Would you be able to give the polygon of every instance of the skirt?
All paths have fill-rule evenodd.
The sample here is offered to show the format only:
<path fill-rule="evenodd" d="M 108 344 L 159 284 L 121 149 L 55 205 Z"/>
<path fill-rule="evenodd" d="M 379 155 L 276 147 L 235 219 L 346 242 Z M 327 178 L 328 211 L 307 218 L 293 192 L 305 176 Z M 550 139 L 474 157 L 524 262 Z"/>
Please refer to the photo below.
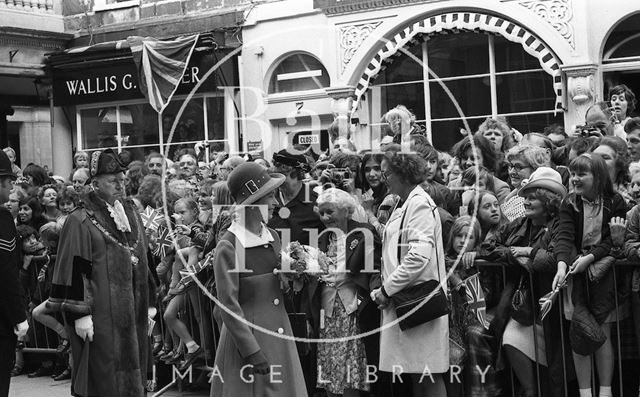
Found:
<path fill-rule="evenodd" d="M 317 359 L 318 364 L 317 387 L 325 389 L 334 394 L 343 394 L 346 389 L 369 391 L 369 385 L 366 372 L 367 364 L 365 348 L 362 339 L 352 339 L 352 340 L 318 344 Z M 324 328 L 320 329 L 320 339 L 342 338 L 359 334 L 360 332 L 355 313 L 348 315 L 340 298 L 336 296 L 333 309 L 332 317 L 324 317 Z"/>

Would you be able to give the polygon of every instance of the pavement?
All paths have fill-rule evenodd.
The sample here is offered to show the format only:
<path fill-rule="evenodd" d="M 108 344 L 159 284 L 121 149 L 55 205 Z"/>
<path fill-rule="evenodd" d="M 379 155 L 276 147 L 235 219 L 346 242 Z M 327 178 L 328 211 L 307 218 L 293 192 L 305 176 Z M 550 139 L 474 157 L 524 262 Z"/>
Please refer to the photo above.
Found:
<path fill-rule="evenodd" d="M 30 380 L 25 374 L 17 377 L 12 377 L 10 386 L 9 397 L 38 397 L 42 396 L 51 397 L 67 397 L 71 396 L 70 391 L 71 381 L 54 381 L 49 377 L 31 378 Z M 202 397 L 209 396 L 208 390 L 196 392 L 179 392 L 177 387 L 172 387 L 165 393 L 161 395 L 164 397 Z M 148 393 L 147 396 L 152 397 L 154 393 Z"/>

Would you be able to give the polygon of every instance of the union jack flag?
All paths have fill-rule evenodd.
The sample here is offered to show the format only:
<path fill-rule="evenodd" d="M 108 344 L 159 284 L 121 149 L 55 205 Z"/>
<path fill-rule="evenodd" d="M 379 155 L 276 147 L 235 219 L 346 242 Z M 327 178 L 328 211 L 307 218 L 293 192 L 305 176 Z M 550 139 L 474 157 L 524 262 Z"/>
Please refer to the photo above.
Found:
<path fill-rule="evenodd" d="M 162 215 L 156 210 L 149 206 L 147 206 L 144 211 L 140 214 L 144 225 L 145 229 L 149 229 L 153 231 L 157 231 L 160 224 L 162 220 Z"/>
<path fill-rule="evenodd" d="M 487 329 L 489 329 L 489 324 L 486 318 L 486 304 L 483 290 L 477 272 L 476 274 L 468 278 L 464 281 L 465 285 L 467 301 L 470 310 L 474 312 L 479 322 Z"/>
<path fill-rule="evenodd" d="M 173 247 L 174 234 L 166 226 L 162 226 L 158 228 L 158 236 L 155 242 L 156 246 L 153 250 L 153 254 L 157 256 L 164 257 L 168 254 Z"/>

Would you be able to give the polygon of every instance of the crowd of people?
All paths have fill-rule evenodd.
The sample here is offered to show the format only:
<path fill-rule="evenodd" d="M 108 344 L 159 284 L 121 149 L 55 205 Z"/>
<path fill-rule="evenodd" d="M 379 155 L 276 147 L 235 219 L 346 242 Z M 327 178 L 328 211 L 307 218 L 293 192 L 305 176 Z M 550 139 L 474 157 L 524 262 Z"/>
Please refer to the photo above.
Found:
<path fill-rule="evenodd" d="M 13 313 L 10 325 L 17 337 L 12 377 L 26 371 L 24 347 L 50 346 L 58 353 L 39 356 L 29 377 L 52 375 L 58 380 L 71 378 L 75 395 L 142 395 L 144 387 L 151 388 L 152 363 L 174 365 L 181 371 L 201 362 L 213 396 L 502 396 L 569 395 L 612 397 L 615 360 L 637 359 L 640 336 L 640 270 L 615 265 L 622 260 L 640 263 L 640 117 L 633 117 L 636 96 L 624 85 L 612 88 L 609 101 L 588 108 L 584 125 L 567 130 L 557 125 L 523 134 L 511 128 L 506 120 L 489 118 L 447 152 L 435 149 L 411 113 L 400 105 L 383 116 L 386 127 L 379 152 L 360 152 L 333 124 L 330 130 L 332 149 L 319 155 L 304 147 L 276 152 L 271 159 L 215 153 L 209 164 L 193 149 L 178 150 L 173 160 L 152 152 L 143 163 L 109 151 L 74 154 L 74 172 L 67 178 L 52 176 L 38 164 L 17 168 L 12 148 L 4 149 L 11 164 L 0 176 L 16 179 L 5 202 L 15 224 L 19 256 L 17 265 L 25 313 Z M 278 276 L 283 251 L 292 242 L 315 247 L 335 265 L 335 271 L 324 277 L 307 277 L 298 289 Z M 398 314 L 402 296 L 432 280 L 441 281 L 448 303 L 446 312 L 426 321 L 405 322 Z M 551 304 L 542 313 L 538 301 L 542 298 Z M 331 342 L 287 339 L 283 335 Z"/>

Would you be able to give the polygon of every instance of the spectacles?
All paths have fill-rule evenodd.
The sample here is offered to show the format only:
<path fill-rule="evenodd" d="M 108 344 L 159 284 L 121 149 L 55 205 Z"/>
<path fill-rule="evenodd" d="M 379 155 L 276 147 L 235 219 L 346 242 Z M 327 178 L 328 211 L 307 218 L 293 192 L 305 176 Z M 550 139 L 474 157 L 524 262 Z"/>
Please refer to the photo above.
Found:
<path fill-rule="evenodd" d="M 521 172 L 523 169 L 530 168 L 530 166 L 523 166 L 518 164 L 508 163 L 507 165 L 509 170 L 513 169 L 517 172 Z"/>

